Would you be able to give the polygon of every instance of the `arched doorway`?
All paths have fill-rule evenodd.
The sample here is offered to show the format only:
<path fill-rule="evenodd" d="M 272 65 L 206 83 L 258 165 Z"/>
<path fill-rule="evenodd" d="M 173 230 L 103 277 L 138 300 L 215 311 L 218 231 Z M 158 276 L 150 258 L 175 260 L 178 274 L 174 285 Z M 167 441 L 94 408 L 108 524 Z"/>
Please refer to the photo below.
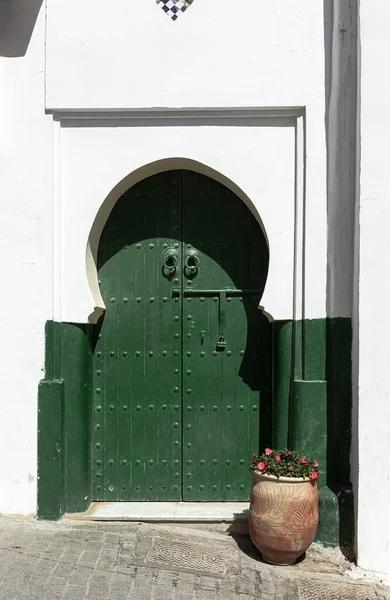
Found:
<path fill-rule="evenodd" d="M 211 178 L 189 170 L 175 170 L 148 177 L 125 192 L 115 205 L 106 223 L 99 244 L 97 262 L 100 290 L 107 309 L 96 327 L 93 363 L 92 437 L 93 447 L 93 499 L 108 501 L 239 501 L 249 499 L 250 477 L 247 466 L 250 454 L 269 441 L 272 387 L 270 326 L 259 305 L 268 272 L 269 252 L 264 232 L 247 206 L 225 186 Z"/>

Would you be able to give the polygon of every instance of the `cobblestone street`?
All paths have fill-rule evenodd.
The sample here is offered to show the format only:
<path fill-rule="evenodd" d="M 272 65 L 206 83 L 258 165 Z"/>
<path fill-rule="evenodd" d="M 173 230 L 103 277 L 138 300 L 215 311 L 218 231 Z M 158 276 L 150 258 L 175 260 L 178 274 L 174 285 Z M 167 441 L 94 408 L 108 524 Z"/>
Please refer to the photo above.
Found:
<path fill-rule="evenodd" d="M 63 521 L 56 523 L 38 522 L 31 517 L 0 517 L 0 598 L 6 600 L 30 599 L 67 600 L 255 600 L 316 600 L 370 600 L 389 597 L 387 589 L 372 584 L 357 582 L 342 574 L 346 566 L 337 566 L 308 557 L 301 563 L 293 567 L 273 567 L 262 563 L 246 533 L 229 535 L 217 526 L 213 528 L 124 522 L 89 522 Z"/>

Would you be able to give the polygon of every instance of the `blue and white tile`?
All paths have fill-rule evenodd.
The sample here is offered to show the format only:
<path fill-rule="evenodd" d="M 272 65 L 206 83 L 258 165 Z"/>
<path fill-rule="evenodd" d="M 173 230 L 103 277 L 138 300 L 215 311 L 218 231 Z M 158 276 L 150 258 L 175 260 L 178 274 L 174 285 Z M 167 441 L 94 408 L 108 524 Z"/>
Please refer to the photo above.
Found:
<path fill-rule="evenodd" d="M 159 4 L 162 9 L 166 14 L 168 16 L 174 21 L 183 13 L 190 7 L 194 0 L 156 0 L 157 4 Z"/>

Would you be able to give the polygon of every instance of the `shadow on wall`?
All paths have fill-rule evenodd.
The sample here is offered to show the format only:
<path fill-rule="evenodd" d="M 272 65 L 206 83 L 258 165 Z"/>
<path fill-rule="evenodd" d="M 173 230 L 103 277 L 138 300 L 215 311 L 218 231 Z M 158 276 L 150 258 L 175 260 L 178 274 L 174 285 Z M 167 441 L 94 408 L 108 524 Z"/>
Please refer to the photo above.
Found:
<path fill-rule="evenodd" d="M 0 0 L 0 57 L 20 57 L 25 56 L 32 34 L 43 0 Z"/>
<path fill-rule="evenodd" d="M 355 317 L 354 299 L 356 295 L 355 260 L 357 253 L 357 175 L 358 147 L 357 142 L 358 88 L 358 3 L 347 0 L 323 0 L 324 17 L 326 129 L 327 155 L 327 199 L 328 233 L 326 362 L 327 398 L 327 483 L 337 499 L 339 518 L 339 545 L 350 559 L 354 554 L 356 522 L 351 476 L 357 469 L 354 460 L 356 453 L 352 431 L 357 428 L 357 414 L 353 407 L 353 398 L 356 394 L 356 384 L 352 370 L 353 332 L 359 326 Z"/>

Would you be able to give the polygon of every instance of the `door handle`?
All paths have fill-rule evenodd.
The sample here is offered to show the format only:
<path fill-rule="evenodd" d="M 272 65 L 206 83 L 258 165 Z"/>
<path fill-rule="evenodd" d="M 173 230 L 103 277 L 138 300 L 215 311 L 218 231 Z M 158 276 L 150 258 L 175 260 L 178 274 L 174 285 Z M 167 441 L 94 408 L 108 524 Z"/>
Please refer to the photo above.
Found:
<path fill-rule="evenodd" d="M 186 251 L 184 261 L 185 269 L 189 271 L 191 274 L 195 274 L 198 270 L 200 264 L 200 260 L 199 255 L 197 251 L 193 249 Z"/>
<path fill-rule="evenodd" d="M 172 297 L 179 297 L 182 293 L 184 297 L 216 296 L 219 296 L 218 318 L 219 322 L 219 336 L 216 345 L 217 349 L 224 350 L 227 344 L 224 333 L 225 329 L 225 323 L 226 319 L 225 314 L 225 308 L 226 298 L 238 296 L 242 298 L 246 296 L 257 296 L 261 297 L 264 289 L 236 289 L 232 288 L 218 289 L 204 289 L 186 288 L 182 290 L 178 287 L 174 287 L 172 290 Z M 205 339 L 205 331 L 201 331 L 201 344 L 203 344 Z"/>
<path fill-rule="evenodd" d="M 225 312 L 226 292 L 221 292 L 219 300 L 219 338 L 217 342 L 216 347 L 222 350 L 224 350 L 226 346 L 226 343 L 224 335 L 225 325 Z"/>
<path fill-rule="evenodd" d="M 170 273 L 174 273 L 176 269 L 179 259 L 179 255 L 178 251 L 174 248 L 167 248 L 163 253 L 162 259 L 163 263 L 163 268 L 166 272 Z"/>

